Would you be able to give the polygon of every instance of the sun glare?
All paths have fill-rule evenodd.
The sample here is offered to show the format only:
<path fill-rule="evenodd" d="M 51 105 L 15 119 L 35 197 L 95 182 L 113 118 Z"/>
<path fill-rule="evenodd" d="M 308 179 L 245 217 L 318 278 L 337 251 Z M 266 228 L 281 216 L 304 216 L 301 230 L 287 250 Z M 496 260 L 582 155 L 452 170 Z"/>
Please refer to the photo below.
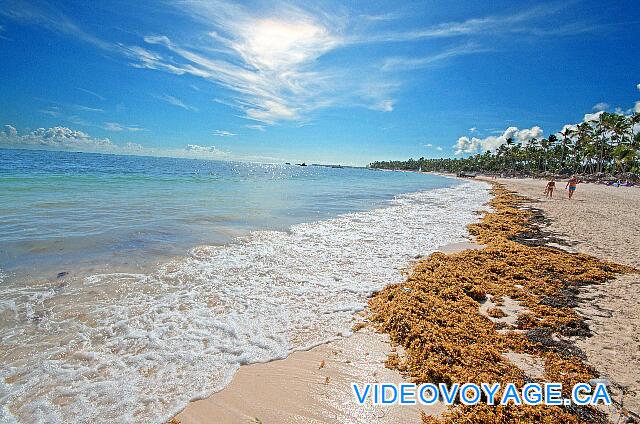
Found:
<path fill-rule="evenodd" d="M 242 51 L 246 57 L 250 57 L 253 65 L 261 68 L 276 69 L 287 67 L 315 58 L 327 49 L 333 44 L 333 38 L 325 27 L 308 22 L 292 22 L 270 19 L 255 21 L 255 26 L 248 28 L 243 41 L 238 50 Z"/>

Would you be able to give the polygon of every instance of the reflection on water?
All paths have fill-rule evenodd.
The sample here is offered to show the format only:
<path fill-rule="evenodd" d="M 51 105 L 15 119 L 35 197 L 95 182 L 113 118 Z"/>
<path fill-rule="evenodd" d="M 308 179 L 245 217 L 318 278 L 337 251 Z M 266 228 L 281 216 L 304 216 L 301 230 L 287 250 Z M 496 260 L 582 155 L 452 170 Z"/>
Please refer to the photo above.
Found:
<path fill-rule="evenodd" d="M 176 159 L 122 157 L 64 153 L 14 151 L 10 158 L 0 149 L 0 264 L 10 275 L 0 275 L 0 422 L 162 422 L 186 405 L 188 401 L 224 387 L 240 365 L 284 357 L 292 350 L 323 342 L 350 331 L 354 312 L 363 309 L 369 294 L 402 278 L 401 271 L 418 255 L 429 254 L 439 246 L 464 239 L 467 225 L 489 197 L 485 185 L 416 174 L 347 169 L 227 163 Z"/>
<path fill-rule="evenodd" d="M 85 268 L 95 269 L 107 264 L 135 268 L 144 263 L 155 263 L 160 259 L 183 253 L 192 246 L 202 244 L 223 244 L 254 229 L 286 229 L 292 224 L 334 217 L 341 213 L 367 210 L 381 205 L 397 194 L 456 184 L 453 180 L 410 173 L 379 172 L 361 169 L 341 169 L 181 159 L 59 152 L 0 149 L 0 268 L 10 273 L 49 278 L 59 272 Z"/>

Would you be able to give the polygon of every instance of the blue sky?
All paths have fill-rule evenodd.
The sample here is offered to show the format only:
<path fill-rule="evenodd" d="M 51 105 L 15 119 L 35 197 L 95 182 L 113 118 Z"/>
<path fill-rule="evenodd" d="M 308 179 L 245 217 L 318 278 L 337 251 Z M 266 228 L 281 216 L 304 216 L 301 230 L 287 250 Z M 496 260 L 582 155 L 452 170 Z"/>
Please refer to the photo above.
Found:
<path fill-rule="evenodd" d="M 543 2 L 513 1 L 471 2 L 430 1 L 414 2 L 233 2 L 194 0 L 168 1 L 26 1 L 0 0 L 0 128 L 0 145 L 37 146 L 113 152 L 282 162 L 299 161 L 364 165 L 374 160 L 450 156 L 473 153 L 475 146 L 497 144 L 506 130 L 522 138 L 546 135 L 599 110 L 633 111 L 640 96 L 640 36 L 640 5 L 635 1 L 577 1 Z M 472 147 L 460 148 L 460 138 L 480 140 Z"/>

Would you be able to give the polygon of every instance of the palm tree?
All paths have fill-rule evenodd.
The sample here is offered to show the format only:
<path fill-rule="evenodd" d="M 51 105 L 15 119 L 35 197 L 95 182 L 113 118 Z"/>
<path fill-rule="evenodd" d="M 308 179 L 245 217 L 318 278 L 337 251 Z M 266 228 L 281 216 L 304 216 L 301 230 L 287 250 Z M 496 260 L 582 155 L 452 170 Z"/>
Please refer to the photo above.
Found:
<path fill-rule="evenodd" d="M 547 139 L 542 139 L 540 143 L 542 149 L 544 153 L 543 169 L 545 173 L 547 170 L 549 149 L 551 145 L 551 142 Z"/>
<path fill-rule="evenodd" d="M 569 126 L 565 126 L 565 128 L 559 134 L 563 137 L 562 142 L 562 154 L 560 166 L 563 168 L 565 167 L 565 160 L 566 156 L 567 148 L 571 141 L 571 137 L 574 133 L 575 131 Z"/>
<path fill-rule="evenodd" d="M 575 133 L 576 135 L 576 140 L 574 144 L 573 152 L 574 160 L 574 174 L 578 171 L 581 163 L 585 158 L 584 150 L 587 145 L 591 143 L 592 139 L 591 140 L 592 129 L 589 123 L 585 122 L 577 124 Z"/>
<path fill-rule="evenodd" d="M 606 145 L 605 139 L 608 128 L 610 124 L 609 113 L 605 112 L 600 114 L 597 121 L 595 121 L 595 128 L 596 134 L 599 138 L 600 142 L 599 149 L 599 154 L 597 166 L 597 172 L 599 173 L 603 171 L 604 167 L 604 161 L 605 143 Z"/>
<path fill-rule="evenodd" d="M 640 113 L 638 112 L 634 112 L 633 114 L 628 117 L 629 122 L 630 134 L 630 143 L 633 144 L 635 140 L 635 126 L 640 124 Z"/>
<path fill-rule="evenodd" d="M 633 164 L 636 160 L 638 156 L 637 150 L 631 146 L 626 144 L 620 144 L 613 149 L 613 155 L 616 165 L 616 171 L 623 172 L 631 168 Z"/>
<path fill-rule="evenodd" d="M 438 171 L 455 172 L 469 170 L 491 172 L 517 172 L 536 173 L 542 171 L 556 171 L 570 167 L 574 173 L 627 172 L 640 173 L 640 133 L 637 129 L 640 122 L 640 114 L 634 113 L 628 116 L 606 112 L 598 115 L 596 120 L 581 123 L 573 127 L 565 127 L 558 134 L 561 140 L 554 134 L 545 139 L 540 140 L 532 139 L 524 147 L 512 138 L 508 139 L 493 152 L 489 151 L 464 158 L 412 159 L 405 161 L 373 162 L 370 167 L 413 170 L 421 168 L 426 171 Z"/>

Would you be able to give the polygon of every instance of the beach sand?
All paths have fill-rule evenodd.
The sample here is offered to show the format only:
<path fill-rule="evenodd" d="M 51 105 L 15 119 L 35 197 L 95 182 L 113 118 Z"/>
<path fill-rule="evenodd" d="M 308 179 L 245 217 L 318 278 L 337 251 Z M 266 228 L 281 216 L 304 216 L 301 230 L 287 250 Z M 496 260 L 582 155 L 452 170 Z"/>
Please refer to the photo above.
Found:
<path fill-rule="evenodd" d="M 542 193 L 547 181 L 527 179 L 497 179 L 505 186 L 534 200 L 532 206 L 541 209 L 550 221 L 550 225 L 544 229 L 569 244 L 561 247 L 569 251 L 587 253 L 602 259 L 640 268 L 640 188 L 610 187 L 594 184 L 579 184 L 573 199 L 569 201 L 564 188 L 565 182 L 557 182 L 553 199 L 546 199 Z M 640 416 L 640 275 L 632 274 L 619 277 L 607 283 L 588 287 L 581 292 L 578 310 L 585 318 L 593 333 L 592 337 L 577 341 L 577 345 L 586 353 L 588 362 L 606 378 L 624 389 L 623 407 Z"/>
<path fill-rule="evenodd" d="M 176 418 L 181 424 L 202 423 L 323 423 L 331 422 L 372 423 L 420 422 L 420 411 L 435 415 L 446 408 L 442 403 L 431 407 L 419 406 L 358 406 L 350 383 L 400 383 L 404 381 L 397 371 L 385 368 L 384 363 L 392 349 L 387 335 L 365 328 L 350 337 L 324 344 L 307 351 L 294 352 L 285 359 L 271 362 L 240 367 L 229 386 L 208 398 L 190 403 Z"/>
<path fill-rule="evenodd" d="M 404 380 L 397 371 L 385 368 L 384 363 L 392 349 L 387 335 L 364 328 L 352 336 L 316 347 L 308 351 L 294 352 L 286 359 L 267 363 L 242 366 L 229 386 L 208 398 L 190 403 L 176 418 L 180 423 L 201 423 L 340 422 L 369 423 L 420 422 L 420 409 L 430 415 L 437 415 L 445 409 L 441 404 L 431 408 L 399 406 L 386 407 L 360 406 L 356 404 L 350 383 L 383 382 L 398 383 Z M 506 179 L 499 182 L 533 200 L 532 206 L 542 210 L 551 223 L 543 229 L 558 238 L 560 247 L 573 252 L 584 252 L 600 258 L 640 268 L 640 240 L 637 229 L 640 225 L 638 210 L 640 203 L 640 190 L 633 188 L 616 188 L 590 184 L 580 184 L 573 200 L 567 200 L 561 182 L 557 184 L 556 197 L 550 200 L 543 197 L 544 181 L 525 179 Z M 615 385 L 624 388 L 623 401 L 626 409 L 636 414 L 640 413 L 640 298 L 640 275 L 625 275 L 605 284 L 590 287 L 581 293 L 579 311 L 586 319 L 594 335 L 576 343 L 587 355 L 588 362 Z M 446 253 L 480 247 L 471 243 L 461 243 L 439 249 Z"/>
<path fill-rule="evenodd" d="M 443 403 L 428 407 L 422 405 L 410 406 L 389 406 L 357 405 L 351 383 L 401 383 L 406 381 L 397 371 L 384 367 L 389 354 L 397 350 L 390 345 L 388 335 L 377 333 L 366 326 L 349 337 L 323 344 L 307 351 L 295 351 L 285 359 L 261 364 L 254 364 L 240 367 L 229 386 L 207 398 L 190 403 L 175 419 L 182 424 L 227 423 L 310 423 L 343 422 L 367 424 L 373 422 L 379 423 L 420 422 L 421 411 L 429 415 L 438 415 L 447 408 Z M 437 250 L 447 253 L 453 253 L 467 249 L 477 249 L 483 247 L 472 242 L 460 242 L 443 246 Z"/>

